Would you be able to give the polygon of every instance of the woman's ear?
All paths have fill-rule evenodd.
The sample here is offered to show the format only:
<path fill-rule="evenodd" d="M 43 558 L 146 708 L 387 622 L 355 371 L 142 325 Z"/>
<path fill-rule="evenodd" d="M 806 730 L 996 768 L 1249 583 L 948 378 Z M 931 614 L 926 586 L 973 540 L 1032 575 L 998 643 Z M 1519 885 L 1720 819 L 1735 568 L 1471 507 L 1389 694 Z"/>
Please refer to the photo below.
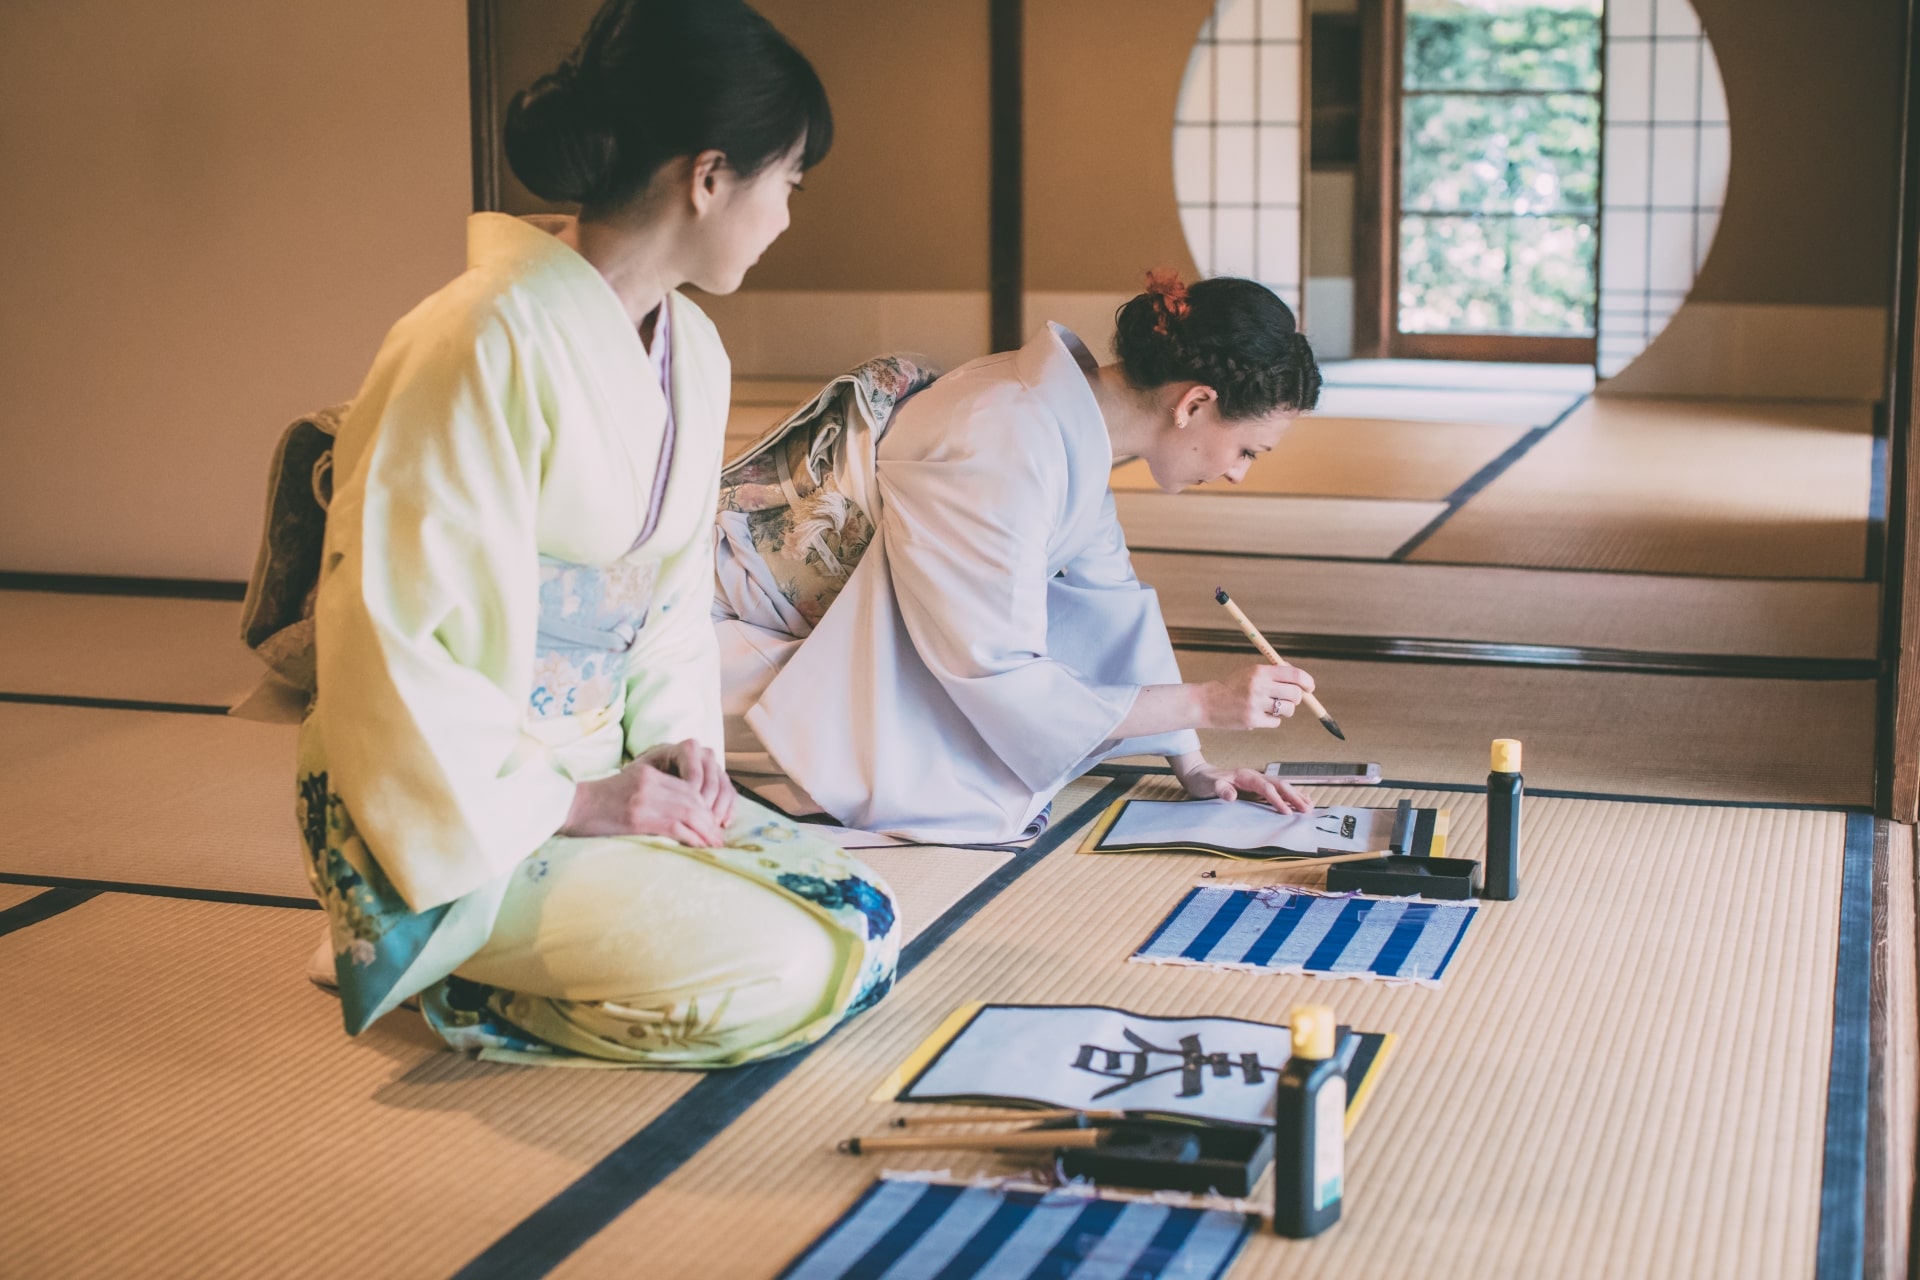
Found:
<path fill-rule="evenodd" d="M 690 195 L 695 215 L 704 214 L 718 196 L 725 164 L 725 156 L 723 152 L 711 149 L 700 153 L 693 158 L 690 168 Z"/>
<path fill-rule="evenodd" d="M 1176 402 L 1174 413 L 1174 424 L 1177 429 L 1185 429 L 1198 406 L 1217 400 L 1217 395 L 1213 389 L 1201 384 L 1195 384 L 1187 389 Z"/>

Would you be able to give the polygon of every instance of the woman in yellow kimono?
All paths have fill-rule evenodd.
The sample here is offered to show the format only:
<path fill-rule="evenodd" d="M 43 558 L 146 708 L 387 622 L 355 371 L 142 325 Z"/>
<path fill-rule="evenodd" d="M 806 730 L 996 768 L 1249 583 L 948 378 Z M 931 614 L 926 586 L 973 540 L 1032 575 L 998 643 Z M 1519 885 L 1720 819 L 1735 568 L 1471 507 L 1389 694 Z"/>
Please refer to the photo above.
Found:
<path fill-rule="evenodd" d="M 787 223 L 788 194 L 831 144 L 831 115 L 814 70 L 763 18 L 738 0 L 611 0 L 567 63 L 516 99 L 505 126 L 508 158 L 530 190 L 583 207 L 578 221 L 472 217 L 467 271 L 395 325 L 340 430 L 316 617 L 318 693 L 301 733 L 298 807 L 314 887 L 328 912 L 347 1029 L 353 1034 L 413 995 L 448 1042 L 501 1058 L 685 1067 L 739 1064 L 804 1045 L 886 992 L 898 952 L 898 917 L 885 884 L 840 849 L 735 796 L 720 764 L 719 664 L 711 622 L 712 520 L 730 389 L 730 363 L 711 324 L 677 286 L 728 293 Z"/>

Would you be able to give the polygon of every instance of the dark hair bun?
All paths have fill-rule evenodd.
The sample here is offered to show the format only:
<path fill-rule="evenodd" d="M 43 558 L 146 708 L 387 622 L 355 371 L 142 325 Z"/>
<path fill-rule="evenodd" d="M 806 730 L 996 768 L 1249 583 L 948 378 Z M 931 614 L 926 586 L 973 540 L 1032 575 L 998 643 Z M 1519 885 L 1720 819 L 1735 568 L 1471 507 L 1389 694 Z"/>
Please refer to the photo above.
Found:
<path fill-rule="evenodd" d="M 595 112 L 568 66 L 544 77 L 514 96 L 507 113 L 503 133 L 504 152 L 515 174 L 530 191 L 549 202 L 602 203 L 615 170 L 618 146 L 614 132 Z"/>
<path fill-rule="evenodd" d="M 1238 277 L 1214 277 L 1187 287 L 1171 271 L 1150 273 L 1147 288 L 1117 311 L 1114 350 L 1130 383 L 1144 390 L 1186 381 L 1201 383 L 1217 392 L 1222 416 L 1233 419 L 1265 416 L 1277 409 L 1308 410 L 1316 405 L 1322 379 L 1309 342 L 1298 330 L 1292 310 L 1264 285 Z"/>
<path fill-rule="evenodd" d="M 719 150 L 731 170 L 746 178 L 798 149 L 802 169 L 819 163 L 832 144 L 832 117 L 824 89 L 808 60 L 744 0 L 606 0 L 579 45 L 558 69 L 514 96 L 505 119 L 503 142 L 510 167 L 530 191 L 552 202 L 577 202 L 586 208 L 619 205 L 639 192 L 663 164 L 674 158 Z"/>

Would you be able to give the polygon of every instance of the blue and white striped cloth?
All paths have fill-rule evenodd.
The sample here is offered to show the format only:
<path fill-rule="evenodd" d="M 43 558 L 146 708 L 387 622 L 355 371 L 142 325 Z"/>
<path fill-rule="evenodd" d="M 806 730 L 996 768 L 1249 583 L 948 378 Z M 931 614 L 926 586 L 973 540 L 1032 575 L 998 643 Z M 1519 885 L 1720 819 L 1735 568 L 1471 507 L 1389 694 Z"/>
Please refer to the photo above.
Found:
<path fill-rule="evenodd" d="M 976 1276 L 1002 1280 L 1046 1277 L 1050 1280 L 1216 1280 L 1237 1255 L 1257 1220 L 1244 1213 L 1092 1198 L 1088 1196 L 885 1179 L 877 1184 L 780 1276 L 780 1280 L 834 1280 L 839 1277 L 896 1280 L 958 1280 Z"/>
<path fill-rule="evenodd" d="M 1203 887 L 1192 890 L 1132 958 L 1138 961 L 1439 983 L 1477 908 L 1470 904 L 1324 894 L 1282 889 Z"/>

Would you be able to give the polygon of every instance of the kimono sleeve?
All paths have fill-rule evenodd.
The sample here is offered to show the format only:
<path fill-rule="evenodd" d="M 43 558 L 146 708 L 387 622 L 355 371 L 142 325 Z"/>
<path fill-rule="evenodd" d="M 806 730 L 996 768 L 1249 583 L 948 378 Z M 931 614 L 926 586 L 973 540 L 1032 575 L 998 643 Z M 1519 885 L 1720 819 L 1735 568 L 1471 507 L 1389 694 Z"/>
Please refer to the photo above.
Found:
<path fill-rule="evenodd" d="M 505 874 L 560 828 L 575 788 L 544 746 L 523 731 L 538 615 L 538 565 L 535 518 L 546 429 L 519 344 L 497 323 L 474 334 L 390 339 L 342 435 L 343 471 L 330 515 L 326 558 L 317 602 L 318 716 L 334 790 L 345 802 L 363 841 L 411 908 L 419 911 L 454 900 Z"/>
<path fill-rule="evenodd" d="M 1137 579 L 1111 492 L 1105 494 L 1085 546 L 1049 584 L 1049 633 L 1055 655 L 1098 681 L 1146 686 L 1180 684 L 1183 680 L 1155 590 Z M 1117 754 L 1159 754 L 1171 757 L 1201 750 L 1198 735 L 1191 729 L 1126 740 Z"/>
<path fill-rule="evenodd" d="M 954 447 L 936 459 L 888 459 L 880 469 L 887 564 L 901 617 L 922 662 L 997 757 L 1035 794 L 1055 788 L 1114 734 L 1138 695 L 1139 684 L 1096 680 L 1053 656 L 1049 645 L 1050 540 L 1065 511 L 1066 456 L 1056 434 L 1036 432 L 1023 441 L 1008 421 L 982 422 L 1001 407 L 982 404 Z"/>

